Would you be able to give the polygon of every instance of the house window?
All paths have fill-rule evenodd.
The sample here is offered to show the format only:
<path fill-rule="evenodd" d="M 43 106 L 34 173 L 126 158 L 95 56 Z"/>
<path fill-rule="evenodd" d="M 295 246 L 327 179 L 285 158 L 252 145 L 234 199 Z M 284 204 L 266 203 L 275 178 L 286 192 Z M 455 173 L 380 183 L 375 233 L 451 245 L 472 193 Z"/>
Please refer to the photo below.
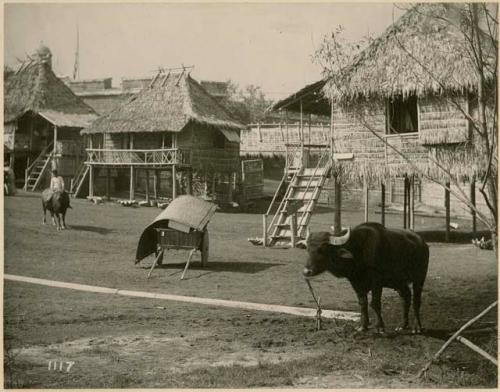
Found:
<path fill-rule="evenodd" d="M 225 136 L 220 132 L 216 132 L 213 140 L 213 144 L 214 148 L 221 148 L 221 149 L 225 148 Z"/>
<path fill-rule="evenodd" d="M 413 133 L 418 131 L 418 121 L 417 98 L 414 94 L 405 98 L 400 96 L 387 101 L 387 134 Z"/>

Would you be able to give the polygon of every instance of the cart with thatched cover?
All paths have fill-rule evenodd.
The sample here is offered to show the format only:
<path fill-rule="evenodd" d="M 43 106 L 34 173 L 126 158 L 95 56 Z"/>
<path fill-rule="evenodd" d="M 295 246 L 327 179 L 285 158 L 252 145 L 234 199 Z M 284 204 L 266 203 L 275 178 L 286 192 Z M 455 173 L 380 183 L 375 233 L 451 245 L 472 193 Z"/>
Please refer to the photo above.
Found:
<path fill-rule="evenodd" d="M 164 251 L 172 249 L 185 249 L 190 251 L 181 279 L 183 279 L 195 251 L 201 252 L 201 262 L 202 268 L 208 262 L 209 248 L 209 238 L 207 226 L 216 209 L 216 205 L 189 195 L 184 195 L 178 197 L 169 204 L 142 233 L 137 248 L 135 262 L 136 264 L 146 257 L 154 253 L 157 255 L 148 275 L 148 278 L 155 267 L 162 264 Z"/>

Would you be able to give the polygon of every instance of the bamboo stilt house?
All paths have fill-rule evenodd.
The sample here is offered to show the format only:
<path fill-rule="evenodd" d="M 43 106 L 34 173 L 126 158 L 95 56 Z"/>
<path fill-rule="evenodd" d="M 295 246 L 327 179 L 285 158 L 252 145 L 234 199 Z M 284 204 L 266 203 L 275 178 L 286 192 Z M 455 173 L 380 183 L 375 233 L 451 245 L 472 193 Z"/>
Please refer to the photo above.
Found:
<path fill-rule="evenodd" d="M 442 207 L 442 190 L 429 184 L 428 177 L 446 183 L 451 177 L 467 182 L 481 174 L 486 165 L 487 156 L 472 128 L 470 118 L 477 118 L 477 88 L 479 80 L 471 52 L 463 32 L 463 4 L 424 3 L 413 6 L 383 33 L 366 47 L 343 72 L 340 78 L 329 75 L 316 84 L 322 90 L 307 88 L 275 104 L 273 108 L 325 114 L 330 112 L 332 132 L 332 147 L 334 155 L 352 158 L 335 162 L 335 168 L 345 181 L 374 186 L 402 177 L 418 177 L 426 182 L 419 194 L 423 201 L 427 198 L 437 199 Z M 494 72 L 497 54 L 490 36 L 480 40 L 485 64 L 486 79 L 496 88 L 496 76 Z M 436 162 L 443 166 L 449 174 L 437 167 Z M 404 159 L 395 149 L 404 154 L 409 159 Z M 434 194 L 437 190 L 441 193 L 439 199 Z"/>
<path fill-rule="evenodd" d="M 27 188 L 32 190 L 46 182 L 48 169 L 53 166 L 57 167 L 60 173 L 68 182 L 74 176 L 82 158 L 82 143 L 79 131 L 86 126 L 97 117 L 96 113 L 70 90 L 54 73 L 51 66 L 51 51 L 42 45 L 20 68 L 6 79 L 4 85 L 4 143 L 12 152 L 11 162 L 19 185 L 24 184 Z"/>
<path fill-rule="evenodd" d="M 237 122 L 226 109 L 184 70 L 180 72 L 160 71 L 142 91 L 114 110 L 102 116 L 81 133 L 88 136 L 88 143 L 86 164 L 90 171 L 89 194 L 93 194 L 94 177 L 106 176 L 106 187 L 108 194 L 112 186 L 119 192 L 121 185 L 129 185 L 130 198 L 134 199 L 136 190 L 142 190 L 148 199 L 151 190 L 157 195 L 173 197 L 181 193 L 204 194 L 209 187 L 216 194 L 217 183 L 225 183 L 218 190 L 220 197 L 230 198 L 235 184 L 234 179 L 240 171 L 239 151 L 240 131 L 244 126 Z M 115 178 L 112 183 L 109 179 L 110 175 Z"/>

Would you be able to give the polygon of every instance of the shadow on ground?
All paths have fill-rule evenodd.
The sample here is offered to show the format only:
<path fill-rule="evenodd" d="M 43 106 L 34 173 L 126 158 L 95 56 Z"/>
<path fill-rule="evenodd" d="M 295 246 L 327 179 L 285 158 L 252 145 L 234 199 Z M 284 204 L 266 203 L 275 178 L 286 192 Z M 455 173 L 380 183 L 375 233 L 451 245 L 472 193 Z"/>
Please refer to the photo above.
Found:
<path fill-rule="evenodd" d="M 487 231 L 478 231 L 475 233 L 471 232 L 455 231 L 450 231 L 449 236 L 449 243 L 471 243 L 471 240 L 484 237 L 486 241 L 487 240 L 491 239 L 491 232 Z M 446 242 L 445 238 L 446 234 L 445 230 L 426 230 L 422 231 L 417 231 L 417 233 L 421 235 L 425 241 L 430 242 Z"/>
<path fill-rule="evenodd" d="M 71 225 L 68 227 L 72 230 L 80 231 L 84 231 L 96 233 L 103 235 L 111 234 L 114 230 L 106 228 L 93 226 L 79 225 Z"/>
<path fill-rule="evenodd" d="M 189 264 L 189 270 L 195 271 L 228 272 L 249 273 L 251 274 L 263 271 L 275 266 L 286 265 L 282 263 L 267 263 L 245 262 L 208 262 L 204 268 L 199 261 L 196 261 Z M 185 266 L 185 262 L 180 263 L 165 263 L 154 268 L 156 269 L 176 269 L 183 270 Z M 150 269 L 151 265 L 139 267 L 145 269 Z"/>

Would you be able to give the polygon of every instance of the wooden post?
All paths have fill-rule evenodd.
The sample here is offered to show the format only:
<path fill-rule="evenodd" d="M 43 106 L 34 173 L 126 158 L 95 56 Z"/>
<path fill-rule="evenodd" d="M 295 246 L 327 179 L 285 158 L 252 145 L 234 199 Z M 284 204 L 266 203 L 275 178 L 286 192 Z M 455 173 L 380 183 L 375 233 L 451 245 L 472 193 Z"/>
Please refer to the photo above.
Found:
<path fill-rule="evenodd" d="M 369 218 L 368 215 L 369 205 L 368 200 L 369 202 L 369 194 L 368 183 L 366 177 L 364 177 L 363 180 L 364 201 L 364 221 L 367 222 L 368 222 Z"/>
<path fill-rule="evenodd" d="M 89 170 L 89 197 L 93 197 L 94 195 L 94 169 L 93 165 L 90 165 Z"/>
<path fill-rule="evenodd" d="M 109 202 L 110 199 L 110 170 L 109 166 L 106 170 L 106 197 Z"/>
<path fill-rule="evenodd" d="M 295 249 L 297 230 L 297 214 L 295 211 L 290 217 L 290 222 L 291 242 L 291 247 Z"/>
<path fill-rule="evenodd" d="M 385 225 L 385 185 L 382 181 L 381 186 L 381 223 L 384 227 Z"/>
<path fill-rule="evenodd" d="M 445 233 L 445 242 L 449 242 L 450 238 L 450 191 L 447 189 L 445 189 L 445 208 L 446 212 L 445 221 L 446 226 Z M 446 181 L 446 187 L 450 189 L 450 183 Z"/>
<path fill-rule="evenodd" d="M 414 212 L 415 206 L 415 202 L 414 187 L 415 179 L 414 175 L 412 175 L 410 180 L 409 187 L 409 228 L 414 231 L 415 225 Z"/>
<path fill-rule="evenodd" d="M 212 199 L 215 200 L 216 196 L 215 187 L 216 189 L 216 175 L 217 174 L 213 173 L 212 182 Z"/>
<path fill-rule="evenodd" d="M 335 178 L 334 184 L 335 188 L 334 201 L 335 205 L 334 222 L 334 232 L 335 236 L 340 234 L 342 230 L 341 221 L 341 207 L 342 203 L 341 190 L 341 183 L 339 179 L 338 175 L 334 175 L 334 180 Z"/>
<path fill-rule="evenodd" d="M 130 183 L 129 196 L 130 200 L 134 200 L 135 196 L 135 190 L 134 171 L 134 166 L 131 165 L 130 168 Z"/>
<path fill-rule="evenodd" d="M 405 175 L 404 179 L 403 190 L 404 190 L 403 201 L 403 228 L 406 229 L 407 227 L 407 207 L 408 209 L 407 202 L 407 178 Z"/>
<path fill-rule="evenodd" d="M 263 237 L 262 241 L 263 243 L 263 247 L 266 247 L 267 245 L 267 215 L 265 214 L 263 214 Z"/>
<path fill-rule="evenodd" d="M 172 199 L 175 199 L 177 195 L 176 184 L 176 165 L 172 165 Z"/>
<path fill-rule="evenodd" d="M 57 135 L 58 135 L 57 128 L 57 127 L 58 126 L 54 126 L 54 134 L 53 149 L 55 153 L 56 151 Z"/>
<path fill-rule="evenodd" d="M 156 168 L 153 172 L 153 185 L 154 199 L 157 200 L 158 198 L 158 171 Z"/>
<path fill-rule="evenodd" d="M 150 201 L 149 188 L 149 171 L 147 168 L 145 172 L 146 176 L 146 185 L 145 189 L 146 195 L 146 202 L 150 203 L 148 202 Z"/>
<path fill-rule="evenodd" d="M 476 195 L 475 180 L 475 176 L 473 176 L 471 180 L 470 189 L 470 198 L 471 202 L 474 207 L 476 206 Z M 472 224 L 472 231 L 475 235 L 477 231 L 477 219 L 475 210 L 471 208 Z"/>
<path fill-rule="evenodd" d="M 193 195 L 193 185 L 192 187 L 193 179 L 193 173 L 191 168 L 189 168 L 188 171 L 188 182 L 187 187 L 188 187 L 187 191 L 189 195 Z"/>

